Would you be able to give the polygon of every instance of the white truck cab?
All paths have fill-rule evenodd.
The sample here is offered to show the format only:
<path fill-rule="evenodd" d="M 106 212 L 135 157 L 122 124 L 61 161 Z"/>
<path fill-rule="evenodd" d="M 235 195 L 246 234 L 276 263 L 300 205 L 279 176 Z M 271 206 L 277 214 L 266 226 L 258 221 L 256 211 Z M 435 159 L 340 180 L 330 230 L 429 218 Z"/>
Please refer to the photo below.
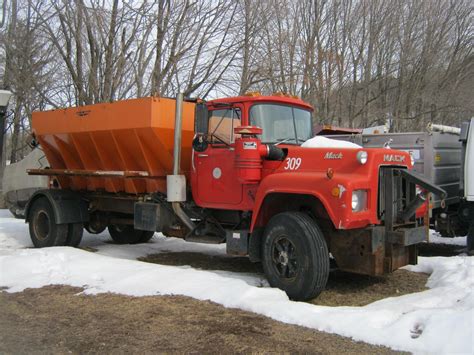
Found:
<path fill-rule="evenodd" d="M 467 239 L 467 245 L 468 251 L 472 253 L 474 250 L 474 118 L 471 118 L 471 120 L 462 124 L 460 137 L 463 147 L 462 151 L 463 157 L 462 161 L 461 184 L 461 201 L 460 216 L 465 223 L 468 224 L 469 228 Z"/>
<path fill-rule="evenodd" d="M 465 137 L 466 143 L 465 147 L 464 166 L 464 196 L 467 201 L 474 202 L 474 118 L 472 118 L 465 129 L 467 136 Z M 461 136 L 461 140 L 463 140 L 463 136 Z"/>

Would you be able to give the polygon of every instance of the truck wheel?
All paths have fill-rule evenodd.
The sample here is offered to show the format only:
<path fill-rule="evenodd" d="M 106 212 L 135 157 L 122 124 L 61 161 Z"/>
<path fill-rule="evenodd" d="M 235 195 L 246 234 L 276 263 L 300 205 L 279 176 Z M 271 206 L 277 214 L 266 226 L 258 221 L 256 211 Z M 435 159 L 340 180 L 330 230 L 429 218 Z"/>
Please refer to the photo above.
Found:
<path fill-rule="evenodd" d="M 108 231 L 115 243 L 120 244 L 134 244 L 145 243 L 149 241 L 153 236 L 155 232 L 147 231 L 137 230 L 132 227 L 134 226 L 128 225 L 108 225 Z"/>
<path fill-rule="evenodd" d="M 94 226 L 89 223 L 85 223 L 84 226 L 85 230 L 91 234 L 99 234 L 103 232 L 106 228 L 108 226 L 101 226 L 98 228 Z"/>
<path fill-rule="evenodd" d="M 155 232 L 149 231 L 141 231 L 142 233 L 142 235 L 140 239 L 139 243 L 146 243 L 154 236 Z"/>
<path fill-rule="evenodd" d="M 467 242 L 467 251 L 470 255 L 471 254 L 474 252 L 474 222 L 471 222 L 469 228 L 466 240 Z"/>
<path fill-rule="evenodd" d="M 263 268 L 271 286 L 284 290 L 291 299 L 299 301 L 307 300 L 315 297 L 323 291 L 326 285 L 329 273 L 329 252 L 321 231 L 315 222 L 306 214 L 299 212 L 284 212 L 273 217 L 265 229 L 263 237 Z"/>
<path fill-rule="evenodd" d="M 82 223 L 72 223 L 68 224 L 68 232 L 66 241 L 66 245 L 68 246 L 75 247 L 79 246 L 80 243 L 82 239 L 83 234 L 83 230 L 84 228 Z"/>
<path fill-rule="evenodd" d="M 99 234 L 103 232 L 107 227 L 107 225 L 104 221 L 104 220 L 99 213 L 95 212 L 89 215 L 90 218 L 89 221 L 84 223 L 84 227 L 88 233 L 92 234 Z"/>
<path fill-rule="evenodd" d="M 56 224 L 56 222 L 52 206 L 48 200 L 42 197 L 34 200 L 30 210 L 29 219 L 29 230 L 31 239 L 35 247 L 39 248 L 57 246 L 64 246 L 68 235 L 68 224 Z"/>

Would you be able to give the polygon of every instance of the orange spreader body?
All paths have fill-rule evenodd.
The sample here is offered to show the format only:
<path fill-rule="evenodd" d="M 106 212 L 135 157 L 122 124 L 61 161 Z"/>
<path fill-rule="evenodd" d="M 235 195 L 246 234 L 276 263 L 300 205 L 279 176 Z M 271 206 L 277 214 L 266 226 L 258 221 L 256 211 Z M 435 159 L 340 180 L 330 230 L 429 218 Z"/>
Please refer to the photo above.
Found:
<path fill-rule="evenodd" d="M 154 192 L 166 192 L 166 175 L 172 173 L 173 157 L 173 142 L 176 100 L 156 97 L 149 97 L 108 103 L 33 113 L 32 120 L 33 130 L 46 155 L 52 169 L 86 170 L 103 172 L 108 171 L 145 171 L 151 176 L 146 178 L 103 177 L 58 177 L 61 187 L 76 190 L 123 192 L 135 194 Z M 183 107 L 181 173 L 188 177 L 191 164 L 191 149 L 194 127 L 194 103 L 184 102 Z"/>

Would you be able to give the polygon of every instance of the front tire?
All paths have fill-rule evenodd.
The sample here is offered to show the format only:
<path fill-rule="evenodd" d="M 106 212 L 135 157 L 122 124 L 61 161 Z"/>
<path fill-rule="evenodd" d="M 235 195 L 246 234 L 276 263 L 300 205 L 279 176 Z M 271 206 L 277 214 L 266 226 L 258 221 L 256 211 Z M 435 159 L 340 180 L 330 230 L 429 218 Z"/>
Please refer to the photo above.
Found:
<path fill-rule="evenodd" d="M 150 231 L 146 231 L 138 230 L 134 229 L 132 225 L 114 225 L 108 225 L 108 230 L 114 242 L 118 244 L 134 244 L 145 243 L 149 241 L 153 236 L 154 232 Z"/>
<path fill-rule="evenodd" d="M 33 201 L 32 204 L 29 215 L 29 229 L 31 240 L 36 248 L 59 246 L 64 246 L 68 236 L 68 224 L 56 224 L 56 220 L 53 209 L 49 201 L 46 198 L 42 197 Z"/>
<path fill-rule="evenodd" d="M 273 217 L 265 229 L 263 237 L 262 259 L 264 271 L 271 286 L 283 289 L 292 300 L 303 301 L 314 298 L 324 290 L 329 276 L 329 252 L 322 233 L 316 223 L 306 214 L 299 212 L 284 212 Z"/>

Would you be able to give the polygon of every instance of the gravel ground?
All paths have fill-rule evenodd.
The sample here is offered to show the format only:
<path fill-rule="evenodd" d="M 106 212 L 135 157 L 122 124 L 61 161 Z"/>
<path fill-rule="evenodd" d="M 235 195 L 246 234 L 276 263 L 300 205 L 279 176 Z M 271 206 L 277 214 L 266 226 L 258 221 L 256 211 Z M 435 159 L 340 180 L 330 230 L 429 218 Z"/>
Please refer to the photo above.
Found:
<path fill-rule="evenodd" d="M 355 341 L 350 339 L 305 328 L 281 323 L 259 315 L 235 309 L 228 309 L 216 304 L 179 296 L 132 297 L 110 294 L 91 296 L 78 295 L 81 289 L 64 286 L 51 286 L 38 289 L 29 289 L 21 293 L 10 294 L 0 291 L 0 353 L 94 353 L 131 352 L 248 353 L 283 352 L 340 354 L 345 353 L 377 354 L 394 353 L 389 349 Z M 384 277 L 371 277 L 332 270 L 326 290 L 310 303 L 331 306 L 362 306 L 380 299 L 424 290 L 428 275 L 400 270 Z M 255 273 L 263 273 L 260 264 L 254 264 L 244 257 L 212 256 L 196 253 L 181 253 L 165 252 L 143 258 L 139 260 L 168 265 L 189 265 L 196 268 Z M 460 248 L 455 246 L 424 245 L 420 251 L 420 255 L 457 255 Z"/>
<path fill-rule="evenodd" d="M 131 297 L 109 294 L 93 296 L 76 295 L 81 289 L 63 286 L 52 286 L 39 289 L 29 289 L 15 295 L 0 291 L 0 353 L 14 354 L 23 353 L 158 353 L 265 353 L 384 354 L 395 352 L 386 348 L 353 341 L 348 338 L 281 323 L 262 316 L 239 310 L 225 308 L 216 304 L 179 296 Z"/>

